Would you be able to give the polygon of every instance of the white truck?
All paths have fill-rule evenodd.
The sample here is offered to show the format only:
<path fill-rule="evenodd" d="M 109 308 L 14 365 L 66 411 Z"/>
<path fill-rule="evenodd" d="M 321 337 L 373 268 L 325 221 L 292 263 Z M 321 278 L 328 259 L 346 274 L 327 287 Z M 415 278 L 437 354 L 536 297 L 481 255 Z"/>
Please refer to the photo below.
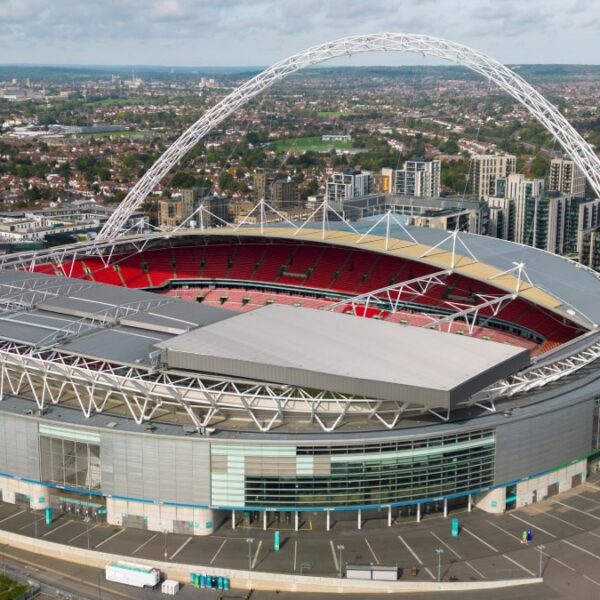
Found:
<path fill-rule="evenodd" d="M 145 565 L 136 564 L 123 561 L 117 561 L 106 566 L 105 573 L 106 580 L 142 588 L 146 587 L 155 588 L 159 583 L 161 578 L 161 574 L 159 570 Z"/>

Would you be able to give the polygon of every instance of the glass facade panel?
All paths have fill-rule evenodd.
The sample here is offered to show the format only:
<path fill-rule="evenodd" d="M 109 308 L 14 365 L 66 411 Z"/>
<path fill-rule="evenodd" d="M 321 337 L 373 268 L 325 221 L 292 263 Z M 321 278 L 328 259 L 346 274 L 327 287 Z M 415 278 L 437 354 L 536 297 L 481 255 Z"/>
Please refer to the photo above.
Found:
<path fill-rule="evenodd" d="M 100 460 L 100 449 L 98 444 L 62 439 L 40 435 L 39 439 L 40 447 L 41 477 L 45 481 L 67 487 L 95 490 L 100 490 L 101 479 Z"/>
<path fill-rule="evenodd" d="M 227 456 L 227 472 L 212 475 L 212 503 L 221 506 L 239 506 L 243 497 L 243 506 L 287 509 L 291 508 L 367 506 L 407 502 L 468 492 L 488 486 L 493 482 L 495 461 L 495 434 L 490 429 L 442 437 L 381 443 L 338 446 L 300 446 L 295 449 L 296 461 L 291 463 L 289 447 L 283 457 L 274 447 L 255 445 L 247 454 L 242 446 L 221 444 L 212 448 L 213 456 Z M 258 462 L 253 458 L 259 455 L 266 459 Z M 224 463 L 219 459 L 220 469 Z"/>

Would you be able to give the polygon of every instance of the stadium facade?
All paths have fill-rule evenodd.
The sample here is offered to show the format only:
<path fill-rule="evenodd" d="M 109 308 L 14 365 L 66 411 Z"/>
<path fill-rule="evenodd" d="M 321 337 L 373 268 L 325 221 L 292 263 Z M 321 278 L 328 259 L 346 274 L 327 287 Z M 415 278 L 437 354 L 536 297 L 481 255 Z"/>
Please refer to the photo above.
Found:
<path fill-rule="evenodd" d="M 260 226 L 173 232 L 167 235 L 125 235 L 124 226 L 160 180 L 201 139 L 247 101 L 298 69 L 355 52 L 403 50 L 450 60 L 485 76 L 519 102 L 550 132 L 585 175 L 592 189 L 600 194 L 600 160 L 555 107 L 515 73 L 481 53 L 446 40 L 413 34 L 383 33 L 344 38 L 309 49 L 273 65 L 221 100 L 178 138 L 138 182 L 104 226 L 95 242 L 0 258 L 0 485 L 3 501 L 103 516 L 116 525 L 207 535 L 229 516 L 233 526 L 262 512 L 264 523 L 285 512 L 297 529 L 306 513 L 325 513 L 327 528 L 333 515 L 358 514 L 358 525 L 374 511 L 392 520 L 395 513 L 439 509 L 462 503 L 494 513 L 536 502 L 584 481 L 599 449 L 600 282 L 596 274 L 568 260 L 520 245 L 471 235 L 402 228 L 392 236 L 393 216 L 364 232 L 345 222 L 347 229 L 328 229 L 326 202 L 322 207 L 322 227 L 309 223 L 266 227 L 264 202 L 259 203 Z"/>
<path fill-rule="evenodd" d="M 85 246 L 67 262 L 38 264 L 29 271 L 0 270 L 1 327 L 0 480 L 3 500 L 44 508 L 104 511 L 110 524 L 207 535 L 227 517 L 238 523 L 250 514 L 265 514 L 267 522 L 282 512 L 298 526 L 306 514 L 325 511 L 328 521 L 358 511 L 362 520 L 375 512 L 383 517 L 468 504 L 494 513 L 541 500 L 585 480 L 589 461 L 598 447 L 599 374 L 594 359 L 600 354 L 598 276 L 560 257 L 507 242 L 463 234 L 447 237 L 444 231 L 410 229 L 392 238 L 348 232 L 276 227 L 181 231 L 166 239 L 160 235 L 125 237 L 93 256 Z"/>

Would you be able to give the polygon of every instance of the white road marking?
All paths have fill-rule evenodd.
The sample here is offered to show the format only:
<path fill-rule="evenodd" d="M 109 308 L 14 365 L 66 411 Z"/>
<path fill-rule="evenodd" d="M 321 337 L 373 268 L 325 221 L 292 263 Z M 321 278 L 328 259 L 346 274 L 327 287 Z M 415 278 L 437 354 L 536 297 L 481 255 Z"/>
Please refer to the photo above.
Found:
<path fill-rule="evenodd" d="M 169 558 L 169 560 L 172 560 L 193 540 L 193 536 L 189 536 L 182 544 Z"/>
<path fill-rule="evenodd" d="M 583 575 L 584 578 L 594 584 L 600 587 L 600 582 L 597 581 L 591 578 L 586 575 Z"/>
<path fill-rule="evenodd" d="M 503 554 L 502 556 L 506 559 L 514 564 L 533 577 L 537 576 L 536 575 L 535 573 L 524 566 L 518 562 L 507 555 Z"/>
<path fill-rule="evenodd" d="M 497 553 L 500 551 L 493 546 L 472 532 L 468 529 L 465 527 L 463 525 L 461 529 L 473 537 L 492 550 L 493 552 Z"/>
<path fill-rule="evenodd" d="M 600 517 L 593 515 L 588 512 L 571 506 L 559 501 L 555 501 L 555 503 L 560 505 L 566 508 L 586 515 L 597 520 L 600 520 Z"/>
<path fill-rule="evenodd" d="M 133 551 L 132 554 L 135 554 L 139 551 L 146 545 L 154 539 L 160 534 L 158 533 L 156 533 L 144 542 Z"/>
<path fill-rule="evenodd" d="M 518 520 L 527 525 L 533 529 L 540 531 L 553 538 L 557 538 L 558 537 L 554 534 L 540 527 L 539 526 L 529 522 L 513 514 L 508 515 L 517 520 Z"/>
<path fill-rule="evenodd" d="M 69 539 L 67 543 L 70 543 L 75 540 L 84 535 L 88 532 L 88 530 L 84 530 L 84 531 L 76 535 L 70 539 Z M 95 525 L 89 529 L 89 533 L 90 532 L 101 525 L 97 524 Z"/>
<path fill-rule="evenodd" d="M 493 527 L 499 530 L 509 536 L 518 541 L 521 541 L 521 538 L 496 524 L 488 520 L 485 521 Z"/>
<path fill-rule="evenodd" d="M 70 524 L 74 521 L 70 520 L 69 520 L 55 528 L 48 531 L 44 533 L 41 537 L 43 538 L 53 533 Z"/>
<path fill-rule="evenodd" d="M 436 578 L 429 568 L 425 567 L 424 569 L 430 576 L 435 582 Z"/>
<path fill-rule="evenodd" d="M 294 564 L 293 562 L 294 571 L 295 573 L 297 566 L 297 540 L 295 540 L 294 543 Z"/>
<path fill-rule="evenodd" d="M 365 536 L 365 541 L 371 553 L 375 560 L 378 565 L 380 564 L 380 562 L 373 550 L 371 546 L 366 537 Z"/>
<path fill-rule="evenodd" d="M 483 579 L 485 578 L 483 574 L 469 562 L 465 560 L 465 564 L 471 568 L 474 571 Z"/>
<path fill-rule="evenodd" d="M 434 532 L 430 530 L 430 533 L 443 545 L 459 559 L 462 560 L 462 559 L 461 555 L 445 542 Z"/>
<path fill-rule="evenodd" d="M 599 560 L 600 560 L 600 555 L 598 555 L 569 541 L 570 540 L 563 539 L 561 541 L 585 553 Z"/>
<path fill-rule="evenodd" d="M 218 549 L 210 561 L 211 566 L 212 565 L 218 556 L 227 541 L 227 539 L 225 539 L 219 547 Z"/>
<path fill-rule="evenodd" d="M 24 510 L 19 511 L 8 516 L 0 520 L 0 523 L 2 523 L 15 517 L 26 512 L 26 509 L 22 509 Z"/>
<path fill-rule="evenodd" d="M 546 513 L 540 513 L 544 516 L 555 519 L 556 520 L 566 524 L 580 531 L 584 531 L 584 529 L 572 523 L 554 515 L 553 515 L 548 512 L 544 512 Z"/>
<path fill-rule="evenodd" d="M 586 500 L 595 504 L 600 505 L 600 501 L 590 498 L 581 494 L 579 494 L 579 495 L 575 497 L 580 498 Z"/>
<path fill-rule="evenodd" d="M 590 531 L 586 532 L 595 537 L 596 537 L 600 538 L 600 534 Z"/>
<path fill-rule="evenodd" d="M 404 545 L 409 551 L 415 559 L 421 565 L 423 565 L 423 562 L 413 549 L 412 549 L 402 536 L 398 535 L 398 538 Z"/>
<path fill-rule="evenodd" d="M 552 555 L 548 554 L 545 555 L 549 558 L 549 559 L 554 561 L 570 570 L 571 571 L 576 573 L 576 569 L 565 563 L 559 559 Z"/>
<path fill-rule="evenodd" d="M 123 528 L 118 531 L 104 540 L 100 542 L 95 546 L 94 545 L 94 549 L 98 548 L 106 543 L 111 540 L 115 538 L 126 530 L 126 528 Z"/>
<path fill-rule="evenodd" d="M 41 522 L 45 520 L 44 518 L 36 518 L 35 520 L 26 524 L 19 528 L 18 527 L 18 531 L 20 531 L 29 527 L 33 525 L 37 522 L 37 523 Z"/>
<path fill-rule="evenodd" d="M 339 565 L 336 554 L 336 551 L 332 540 L 330 540 L 330 545 L 333 557 L 333 559 L 335 567 L 335 571 L 338 572 L 340 568 Z"/>
<path fill-rule="evenodd" d="M 254 569 L 256 565 L 261 548 L 263 541 L 264 540 L 259 540 L 253 560 L 251 566 L 252 569 Z"/>

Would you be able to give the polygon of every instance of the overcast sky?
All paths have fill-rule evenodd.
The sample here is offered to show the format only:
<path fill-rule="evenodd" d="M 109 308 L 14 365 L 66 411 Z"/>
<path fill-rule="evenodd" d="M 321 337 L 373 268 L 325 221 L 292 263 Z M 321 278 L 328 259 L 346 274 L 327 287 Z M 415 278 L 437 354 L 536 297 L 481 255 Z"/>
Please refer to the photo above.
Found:
<path fill-rule="evenodd" d="M 600 60 L 600 0 L 0 0 L 0 63 L 6 63 L 201 66 L 267 65 L 309 46 L 351 34 L 387 31 L 421 33 L 444 37 L 476 48 L 505 63 L 575 63 L 598 64 Z M 368 64 L 437 64 L 433 59 L 397 54 L 371 54 L 342 60 L 339 64 L 353 65 Z"/>

